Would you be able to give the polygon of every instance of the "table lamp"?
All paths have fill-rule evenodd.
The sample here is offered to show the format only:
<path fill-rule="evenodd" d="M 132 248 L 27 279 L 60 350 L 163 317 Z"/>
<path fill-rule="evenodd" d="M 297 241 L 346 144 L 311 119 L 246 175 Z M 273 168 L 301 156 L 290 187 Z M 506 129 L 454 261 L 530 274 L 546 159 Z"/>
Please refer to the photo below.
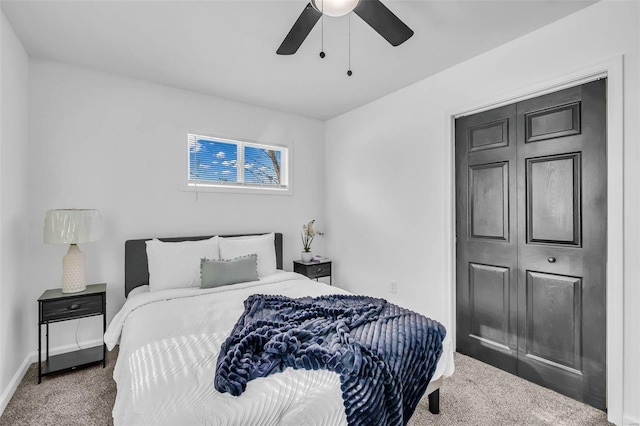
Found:
<path fill-rule="evenodd" d="M 55 244 L 70 244 L 69 250 L 63 259 L 62 293 L 75 293 L 86 290 L 85 254 L 79 249 L 77 244 L 81 243 L 97 241 L 102 238 L 102 220 L 98 210 L 88 209 L 59 209 L 46 211 L 44 230 L 44 243 Z"/>

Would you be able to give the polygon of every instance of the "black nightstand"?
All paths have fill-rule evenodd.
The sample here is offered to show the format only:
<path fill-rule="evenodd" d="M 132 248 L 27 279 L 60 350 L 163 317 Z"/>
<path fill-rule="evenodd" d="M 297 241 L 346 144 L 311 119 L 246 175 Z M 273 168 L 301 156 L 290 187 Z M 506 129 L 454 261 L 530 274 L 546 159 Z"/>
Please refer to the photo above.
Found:
<path fill-rule="evenodd" d="M 42 376 L 61 371 L 74 369 L 80 367 L 102 362 L 104 368 L 106 364 L 106 344 L 49 357 L 49 324 L 64 321 L 99 315 L 103 315 L 103 336 L 106 331 L 106 284 L 95 284 L 87 286 L 84 291 L 75 293 L 62 293 L 61 289 L 46 290 L 38 300 L 39 306 L 38 339 L 38 383 L 41 383 Z M 41 357 L 42 347 L 41 331 L 42 325 L 46 325 L 46 359 L 43 366 Z"/>
<path fill-rule="evenodd" d="M 316 279 L 323 277 L 329 277 L 329 282 L 331 286 L 332 282 L 332 261 L 328 260 L 317 262 L 305 262 L 297 260 L 293 261 L 294 267 L 294 272 L 296 272 L 306 276 L 311 279 Z"/>

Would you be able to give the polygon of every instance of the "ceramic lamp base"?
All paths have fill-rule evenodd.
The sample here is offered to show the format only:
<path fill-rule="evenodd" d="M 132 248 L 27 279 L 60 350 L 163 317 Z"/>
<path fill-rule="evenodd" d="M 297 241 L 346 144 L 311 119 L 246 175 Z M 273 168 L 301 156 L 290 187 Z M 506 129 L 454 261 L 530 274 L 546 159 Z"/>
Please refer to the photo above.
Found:
<path fill-rule="evenodd" d="M 62 293 L 74 293 L 84 291 L 86 287 L 85 260 L 85 256 L 76 244 L 71 244 L 67 253 L 63 258 Z"/>

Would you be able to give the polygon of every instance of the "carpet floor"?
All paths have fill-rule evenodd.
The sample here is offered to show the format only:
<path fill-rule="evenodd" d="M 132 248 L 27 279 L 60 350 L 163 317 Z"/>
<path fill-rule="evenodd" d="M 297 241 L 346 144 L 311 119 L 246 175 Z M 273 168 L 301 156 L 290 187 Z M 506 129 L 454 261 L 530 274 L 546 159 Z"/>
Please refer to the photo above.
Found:
<path fill-rule="evenodd" d="M 422 399 L 409 423 L 410 426 L 431 425 L 542 425 L 564 426 L 575 425 L 585 426 L 608 425 L 605 413 L 468 357 L 455 353 L 456 373 L 446 381 L 440 391 L 440 415 L 433 415 L 428 410 L 427 396 Z M 107 354 L 107 366 L 103 369 L 101 365 L 79 369 L 75 371 L 44 377 L 41 384 L 37 384 L 37 364 L 31 365 L 0 419 L 0 426 L 18 425 L 67 425 L 100 426 L 113 424 L 111 415 L 116 393 L 116 385 L 112 379 L 113 369 L 117 356 L 117 349 Z"/>

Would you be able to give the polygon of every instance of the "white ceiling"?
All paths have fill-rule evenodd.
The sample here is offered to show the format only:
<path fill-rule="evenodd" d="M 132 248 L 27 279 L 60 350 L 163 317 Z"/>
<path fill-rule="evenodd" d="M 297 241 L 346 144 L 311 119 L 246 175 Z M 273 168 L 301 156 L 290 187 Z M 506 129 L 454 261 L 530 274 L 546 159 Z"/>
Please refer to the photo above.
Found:
<path fill-rule="evenodd" d="M 347 77 L 349 17 L 326 18 L 324 24 L 324 47 L 327 57 L 322 60 L 318 55 L 321 44 L 321 27 L 319 22 L 297 53 L 291 56 L 280 56 L 274 53 L 306 4 L 307 0 L 270 1 L 214 0 L 207 1 L 53 0 L 1 0 L 2 10 L 30 56 L 133 77 L 324 120 L 353 109 L 550 23 L 594 3 L 590 0 L 541 0 L 473 1 L 387 0 L 383 2 L 415 32 L 414 37 L 395 49 L 354 14 L 351 18 L 351 65 L 354 75 Z"/>

